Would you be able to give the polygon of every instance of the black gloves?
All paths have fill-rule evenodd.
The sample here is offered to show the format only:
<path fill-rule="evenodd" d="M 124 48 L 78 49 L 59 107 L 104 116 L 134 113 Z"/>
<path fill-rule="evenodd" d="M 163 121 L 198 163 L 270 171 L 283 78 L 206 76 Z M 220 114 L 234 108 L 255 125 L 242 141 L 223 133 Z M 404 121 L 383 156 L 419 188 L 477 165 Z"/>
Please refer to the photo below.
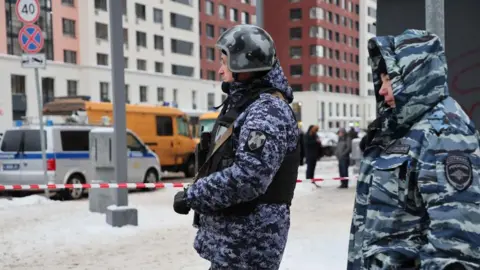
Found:
<path fill-rule="evenodd" d="M 173 206 L 175 212 L 179 214 L 187 215 L 189 213 L 190 209 L 191 208 L 187 205 L 186 196 L 186 190 L 178 192 L 174 197 L 174 201 Z"/>

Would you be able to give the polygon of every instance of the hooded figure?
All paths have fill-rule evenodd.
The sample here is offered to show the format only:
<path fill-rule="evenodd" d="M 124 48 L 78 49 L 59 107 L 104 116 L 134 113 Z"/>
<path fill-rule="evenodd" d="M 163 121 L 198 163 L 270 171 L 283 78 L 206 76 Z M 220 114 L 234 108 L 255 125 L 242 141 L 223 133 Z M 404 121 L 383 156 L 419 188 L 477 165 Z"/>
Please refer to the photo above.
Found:
<path fill-rule="evenodd" d="M 273 40 L 265 30 L 253 25 L 238 25 L 223 33 L 217 42 L 217 46 L 222 52 L 222 65 L 219 71 L 224 80 L 222 89 L 228 96 L 213 130 L 210 157 L 200 169 L 195 182 L 186 191 L 177 193 L 174 204 L 175 211 L 186 215 L 191 207 L 199 216 L 198 231 L 194 245 L 200 256 L 211 262 L 211 269 L 278 269 L 283 255 L 290 225 L 290 207 L 296 183 L 300 158 L 299 131 L 293 110 L 288 106 L 293 100 L 292 91 L 276 56 Z"/>
<path fill-rule="evenodd" d="M 443 47 L 438 37 L 425 31 L 408 30 L 398 36 L 375 37 L 369 41 L 369 53 L 373 63 L 374 84 L 378 107 L 378 117 L 368 128 L 366 147 L 360 169 L 349 244 L 348 270 L 369 269 L 480 269 L 480 186 L 479 179 L 480 163 L 479 136 L 472 122 L 454 99 L 449 96 L 447 85 L 447 66 Z"/>

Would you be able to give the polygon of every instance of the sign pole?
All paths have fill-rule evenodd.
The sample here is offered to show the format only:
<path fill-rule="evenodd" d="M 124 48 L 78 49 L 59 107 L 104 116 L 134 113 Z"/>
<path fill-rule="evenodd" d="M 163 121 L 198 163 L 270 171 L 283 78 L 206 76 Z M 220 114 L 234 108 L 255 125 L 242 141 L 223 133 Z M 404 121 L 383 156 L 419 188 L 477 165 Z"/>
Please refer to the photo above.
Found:
<path fill-rule="evenodd" d="M 115 147 L 114 150 L 115 180 L 118 184 L 123 180 L 127 179 L 127 157 L 126 124 L 125 92 L 124 73 L 123 29 L 123 13 L 122 6 L 115 1 L 110 0 L 109 3 L 110 25 L 110 31 L 111 39 L 110 43 L 111 49 L 112 90 L 113 94 L 114 142 Z M 114 200 L 118 206 L 128 206 L 128 190 L 122 190 L 118 189 L 114 191 Z"/>
<path fill-rule="evenodd" d="M 44 183 L 49 184 L 48 181 L 47 167 L 46 150 L 45 148 L 46 142 L 44 127 L 43 122 L 43 97 L 42 92 L 40 86 L 40 81 L 38 68 L 35 68 L 34 71 L 35 75 L 36 89 L 37 94 L 38 112 L 40 120 L 39 122 L 40 134 L 41 145 L 42 157 L 42 161 L 44 177 Z M 49 193 L 48 189 L 45 189 L 45 194 L 48 198 L 49 197 Z"/>
<path fill-rule="evenodd" d="M 440 39 L 445 49 L 446 44 L 445 35 L 445 4 L 444 0 L 425 0 L 425 15 L 426 21 L 425 20 L 426 30 L 431 32 L 437 35 Z"/>
<path fill-rule="evenodd" d="M 25 24 L 18 33 L 18 38 L 20 46 L 27 53 L 22 55 L 21 60 L 22 67 L 27 68 L 34 68 L 35 82 L 36 87 L 40 135 L 40 141 L 42 156 L 43 178 L 43 182 L 48 185 L 47 161 L 46 156 L 46 142 L 44 125 L 43 120 L 43 96 L 40 84 L 39 68 L 46 69 L 46 58 L 45 54 L 38 54 L 43 49 L 44 41 L 43 32 L 41 28 L 35 24 L 38 20 L 40 16 L 41 7 L 38 0 L 17 0 L 16 5 L 16 14 L 19 20 Z M 49 193 L 48 189 L 45 189 L 45 194 L 48 199 Z"/>

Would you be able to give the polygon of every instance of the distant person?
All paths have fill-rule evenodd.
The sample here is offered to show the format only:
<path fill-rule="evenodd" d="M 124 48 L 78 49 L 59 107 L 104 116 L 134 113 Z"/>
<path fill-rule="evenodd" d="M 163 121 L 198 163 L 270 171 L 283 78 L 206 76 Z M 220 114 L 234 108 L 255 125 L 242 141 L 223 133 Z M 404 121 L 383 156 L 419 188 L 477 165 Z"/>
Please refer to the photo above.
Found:
<path fill-rule="evenodd" d="M 300 152 L 300 164 L 302 167 L 305 163 L 305 155 L 304 140 L 305 132 L 303 132 L 302 125 L 301 123 L 298 123 L 298 127 L 299 127 L 300 134 L 299 138 L 300 138 L 299 142 Z"/>
<path fill-rule="evenodd" d="M 348 135 L 351 141 L 352 140 L 358 138 L 358 133 L 355 129 L 354 125 L 352 124 L 350 124 L 350 131 L 349 129 Z"/>
<path fill-rule="evenodd" d="M 351 144 L 352 146 L 351 140 L 347 134 L 345 128 L 340 128 L 338 132 L 338 142 L 336 147 L 335 154 L 338 160 L 339 171 L 340 177 L 348 177 L 348 171 L 350 164 L 350 154 L 352 149 Z M 341 184 L 338 188 L 348 188 L 349 180 L 341 180 Z"/>
<path fill-rule="evenodd" d="M 319 129 L 319 127 L 315 125 L 310 125 L 304 137 L 304 141 L 306 160 L 307 166 L 306 175 L 306 179 L 314 179 L 315 168 L 320 154 L 319 151 L 321 143 L 317 133 Z"/>

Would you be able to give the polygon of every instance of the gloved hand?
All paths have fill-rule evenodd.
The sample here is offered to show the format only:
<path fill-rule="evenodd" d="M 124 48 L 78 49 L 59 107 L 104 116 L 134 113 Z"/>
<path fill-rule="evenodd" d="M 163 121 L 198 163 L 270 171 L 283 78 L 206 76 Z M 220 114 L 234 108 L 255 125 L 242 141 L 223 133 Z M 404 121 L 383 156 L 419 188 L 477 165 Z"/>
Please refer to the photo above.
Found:
<path fill-rule="evenodd" d="M 188 207 L 186 199 L 186 190 L 178 192 L 174 197 L 174 201 L 173 206 L 175 212 L 179 214 L 187 215 L 189 213 L 190 209 L 190 207 Z"/>

